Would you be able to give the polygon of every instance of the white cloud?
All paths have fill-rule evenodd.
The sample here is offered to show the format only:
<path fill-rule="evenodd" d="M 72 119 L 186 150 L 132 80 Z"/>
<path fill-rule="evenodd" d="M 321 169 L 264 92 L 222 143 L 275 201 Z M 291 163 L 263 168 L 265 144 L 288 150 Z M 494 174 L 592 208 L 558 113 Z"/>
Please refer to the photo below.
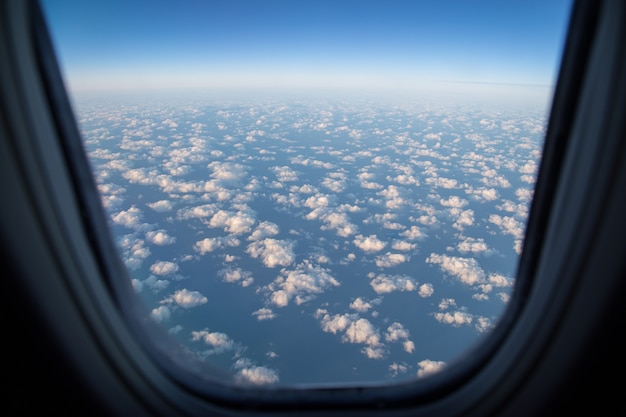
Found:
<path fill-rule="evenodd" d="M 470 325 L 474 319 L 473 315 L 461 310 L 458 310 L 453 312 L 438 312 L 433 314 L 434 318 L 441 323 L 449 324 L 455 327 L 459 327 L 463 325 Z"/>
<path fill-rule="evenodd" d="M 209 238 L 204 239 L 195 243 L 193 247 L 195 251 L 203 255 L 210 252 L 227 247 L 235 247 L 239 245 L 240 241 L 233 235 L 229 235 L 229 236 Z"/>
<path fill-rule="evenodd" d="M 413 240 L 422 239 L 428 236 L 417 226 L 413 225 L 411 228 L 401 233 L 401 235 L 409 240 Z"/>
<path fill-rule="evenodd" d="M 234 366 L 238 371 L 236 377 L 239 382 L 245 384 L 264 385 L 279 383 L 279 376 L 277 371 L 267 367 L 254 365 L 247 359 L 243 358 L 238 360 L 237 360 Z"/>
<path fill-rule="evenodd" d="M 265 266 L 272 268 L 278 266 L 287 266 L 291 264 L 295 261 L 296 257 L 294 252 L 295 242 L 286 240 L 278 240 L 271 238 L 266 238 L 262 240 L 253 242 L 248 247 L 246 251 L 248 253 L 254 258 L 260 258 Z"/>
<path fill-rule="evenodd" d="M 178 305 L 184 308 L 191 308 L 199 306 L 206 303 L 209 300 L 198 291 L 191 291 L 186 289 L 182 289 L 177 291 L 169 298 L 164 301 L 167 302 L 174 302 Z"/>
<path fill-rule="evenodd" d="M 292 299 L 298 306 L 313 299 L 328 288 L 341 285 L 338 281 L 330 275 L 328 270 L 306 261 L 296 266 L 296 270 L 281 270 L 281 274 L 271 283 L 264 288 L 271 293 L 270 298 L 272 303 L 279 307 L 286 307 Z"/>
<path fill-rule="evenodd" d="M 349 306 L 350 308 L 355 310 L 358 312 L 363 313 L 367 312 L 371 307 L 372 309 L 372 304 L 368 302 L 365 302 L 361 297 L 357 297 Z"/>
<path fill-rule="evenodd" d="M 177 238 L 169 236 L 165 230 L 160 230 L 158 231 L 152 231 L 146 232 L 146 237 L 151 243 L 162 246 L 174 243 Z"/>
<path fill-rule="evenodd" d="M 169 286 L 170 282 L 171 281 L 159 279 L 155 276 L 151 275 L 141 283 L 145 286 L 148 286 L 153 292 L 157 293 L 165 289 Z"/>
<path fill-rule="evenodd" d="M 422 284 L 419 288 L 418 293 L 422 298 L 426 298 L 432 296 L 434 292 L 434 288 L 432 284 L 428 283 L 424 283 L 426 284 Z"/>
<path fill-rule="evenodd" d="M 377 252 L 383 249 L 387 244 L 387 243 L 379 239 L 378 239 L 376 235 L 372 235 L 365 237 L 362 235 L 357 235 L 353 241 L 354 244 L 365 252 L 368 253 L 372 253 Z"/>
<path fill-rule="evenodd" d="M 179 268 L 177 264 L 169 261 L 158 261 L 149 268 L 151 272 L 156 275 L 168 275 L 177 272 Z"/>
<path fill-rule="evenodd" d="M 128 269 L 136 269 L 140 267 L 143 262 L 143 260 L 150 256 L 151 252 L 150 249 L 145 246 L 144 240 L 138 238 L 134 235 L 124 235 L 118 242 L 118 244 L 121 249 L 124 262 Z"/>
<path fill-rule="evenodd" d="M 202 218 L 212 216 L 217 210 L 217 205 L 213 204 L 206 204 L 204 205 L 184 208 L 177 211 L 177 218 L 180 220 L 188 220 L 194 218 Z"/>
<path fill-rule="evenodd" d="M 465 253 L 484 253 L 488 251 L 488 247 L 482 238 L 474 238 L 468 237 L 458 243 L 457 248 L 460 252 Z"/>
<path fill-rule="evenodd" d="M 256 316 L 257 320 L 261 321 L 265 320 L 269 320 L 273 319 L 277 317 L 277 314 L 272 311 L 271 309 L 267 308 L 262 308 L 252 313 L 253 316 Z"/>
<path fill-rule="evenodd" d="M 235 283 L 239 283 L 243 287 L 247 287 L 253 283 L 254 279 L 251 272 L 242 270 L 241 268 L 226 268 L 218 271 L 218 276 L 220 276 L 224 282 Z"/>
<path fill-rule="evenodd" d="M 213 172 L 209 176 L 223 183 L 237 183 L 245 177 L 247 173 L 246 169 L 243 165 L 235 163 L 215 161 L 208 164 L 207 168 Z"/>
<path fill-rule="evenodd" d="M 226 233 L 241 234 L 250 232 L 252 227 L 256 221 L 255 214 L 252 210 L 243 210 L 235 212 L 232 211 L 218 210 L 212 217 L 208 223 L 209 227 L 218 228 L 223 228 Z"/>
<path fill-rule="evenodd" d="M 263 221 L 258 224 L 256 228 L 248 238 L 248 240 L 259 240 L 267 237 L 276 236 L 279 232 L 279 226 L 272 222 L 267 221 Z"/>
<path fill-rule="evenodd" d="M 490 284 L 494 285 L 496 287 L 509 287 L 513 285 L 513 280 L 510 279 L 500 274 L 494 273 L 490 273 L 488 279 Z"/>
<path fill-rule="evenodd" d="M 485 281 L 485 273 L 474 258 L 467 258 L 455 257 L 444 255 L 440 255 L 432 253 L 425 261 L 428 263 L 438 264 L 442 271 L 458 278 L 460 282 L 469 285 L 474 285 L 482 283 Z"/>
<path fill-rule="evenodd" d="M 420 378 L 439 372 L 446 366 L 446 363 L 442 361 L 435 361 L 427 359 L 421 361 L 417 364 L 419 368 L 417 372 L 417 377 Z"/>
<path fill-rule="evenodd" d="M 142 211 L 134 205 L 127 210 L 123 210 L 111 216 L 114 223 L 130 228 L 135 228 L 139 226 L 141 221 L 142 215 Z"/>
<path fill-rule="evenodd" d="M 171 316 L 171 312 L 169 308 L 166 306 L 160 306 L 158 307 L 153 309 L 150 314 L 153 319 L 158 322 L 161 323 L 168 320 Z"/>
<path fill-rule="evenodd" d="M 379 359 L 383 357 L 385 353 L 384 346 L 381 341 L 381 336 L 379 331 L 375 328 L 371 322 L 364 318 L 360 318 L 357 314 L 329 315 L 327 311 L 322 309 L 318 309 L 315 316 L 321 319 L 322 330 L 333 334 L 342 333 L 342 341 L 348 343 L 363 344 L 367 345 L 361 350 L 365 355 L 373 359 Z"/>
<path fill-rule="evenodd" d="M 457 196 L 451 196 L 446 200 L 442 199 L 440 200 L 440 204 L 445 207 L 457 208 L 461 208 L 467 205 L 468 201 Z"/>
<path fill-rule="evenodd" d="M 415 291 L 418 287 L 418 283 L 409 277 L 402 275 L 389 275 L 383 274 L 377 275 L 373 273 L 369 273 L 368 276 L 371 279 L 370 284 L 377 294 L 383 294 L 395 291 Z"/>
<path fill-rule="evenodd" d="M 218 332 L 210 332 L 206 329 L 201 331 L 191 331 L 193 341 L 202 341 L 213 349 L 204 352 L 205 355 L 218 354 L 235 349 L 236 345 L 234 341 L 230 337 L 224 333 Z"/>
<path fill-rule="evenodd" d="M 375 263 L 378 267 L 385 268 L 389 268 L 400 264 L 409 260 L 409 257 L 406 255 L 398 253 L 392 253 L 388 252 L 383 255 L 376 256 Z"/>

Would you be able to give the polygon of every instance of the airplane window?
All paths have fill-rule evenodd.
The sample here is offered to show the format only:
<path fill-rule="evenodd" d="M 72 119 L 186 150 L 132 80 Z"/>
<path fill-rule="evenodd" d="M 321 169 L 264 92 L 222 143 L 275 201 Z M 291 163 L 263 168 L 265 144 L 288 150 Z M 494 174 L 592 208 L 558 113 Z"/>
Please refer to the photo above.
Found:
<path fill-rule="evenodd" d="M 45 0 L 42 4 L 116 247 L 128 271 L 128 280 L 152 320 L 197 361 L 229 375 L 235 383 L 276 386 L 379 383 L 420 379 L 451 366 L 496 329 L 515 289 L 516 273 L 543 148 L 543 142 L 571 1 L 527 1 L 519 4 L 457 1 L 315 2 L 202 2 L 120 1 L 90 2 Z"/>

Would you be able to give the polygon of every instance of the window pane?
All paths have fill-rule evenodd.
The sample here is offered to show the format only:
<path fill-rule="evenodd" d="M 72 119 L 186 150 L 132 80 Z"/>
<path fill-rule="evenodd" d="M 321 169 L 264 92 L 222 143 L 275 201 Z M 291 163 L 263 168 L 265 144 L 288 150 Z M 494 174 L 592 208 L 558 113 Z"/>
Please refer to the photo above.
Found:
<path fill-rule="evenodd" d="M 542 148 L 548 112 L 570 5 L 569 1 L 509 3 L 429 2 L 101 2 L 43 2 L 84 142 L 119 251 L 136 289 L 155 321 L 202 360 L 230 371 L 238 381 L 256 384 L 351 383 L 413 379 L 442 369 L 484 338 L 497 323 L 511 295 Z"/>

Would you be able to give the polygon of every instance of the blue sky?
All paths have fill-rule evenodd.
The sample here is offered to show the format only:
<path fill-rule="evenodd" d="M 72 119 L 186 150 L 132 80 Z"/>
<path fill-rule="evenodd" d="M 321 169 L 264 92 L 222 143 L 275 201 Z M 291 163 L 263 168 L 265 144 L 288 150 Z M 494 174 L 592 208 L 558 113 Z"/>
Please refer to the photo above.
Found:
<path fill-rule="evenodd" d="M 498 83 L 552 85 L 557 69 L 570 8 L 569 0 L 491 1 L 313 1 L 132 1 L 96 1 L 42 0 L 67 83 L 74 90 L 104 90 L 223 87 L 328 87 L 408 89 L 445 81 L 476 83 Z"/>

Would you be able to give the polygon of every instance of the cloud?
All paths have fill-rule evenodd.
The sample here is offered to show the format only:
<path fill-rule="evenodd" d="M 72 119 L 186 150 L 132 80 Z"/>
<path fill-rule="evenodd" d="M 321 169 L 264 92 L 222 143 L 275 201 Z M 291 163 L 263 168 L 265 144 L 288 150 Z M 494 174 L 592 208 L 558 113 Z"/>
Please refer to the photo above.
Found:
<path fill-rule="evenodd" d="M 243 358 L 238 360 L 237 360 L 234 366 L 238 370 L 236 377 L 239 383 L 247 384 L 262 385 L 274 384 L 279 382 L 279 375 L 277 371 L 267 367 L 253 365 L 249 359 Z"/>
<path fill-rule="evenodd" d="M 377 275 L 373 273 L 369 273 L 368 276 L 371 279 L 370 284 L 377 294 L 383 294 L 395 291 L 413 291 L 417 290 L 418 283 L 409 277 L 404 275 L 389 275 L 383 274 Z"/>
<path fill-rule="evenodd" d="M 474 258 L 467 258 L 455 257 L 444 255 L 440 255 L 432 253 L 426 260 L 426 262 L 439 265 L 442 271 L 456 277 L 461 282 L 468 285 L 474 285 L 482 283 L 485 281 L 485 273 Z"/>
<path fill-rule="evenodd" d="M 465 253 L 483 253 L 488 252 L 488 247 L 482 238 L 474 238 L 468 237 L 463 240 L 457 244 L 457 248 L 460 252 Z"/>
<path fill-rule="evenodd" d="M 170 309 L 166 306 L 160 306 L 155 308 L 154 308 L 151 312 L 150 316 L 156 321 L 160 323 L 166 321 L 171 317 L 171 313 Z"/>
<path fill-rule="evenodd" d="M 134 205 L 127 210 L 123 210 L 111 216 L 112 221 L 117 224 L 122 225 L 129 228 L 137 228 L 140 224 L 142 217 L 142 211 Z"/>
<path fill-rule="evenodd" d="M 157 293 L 165 289 L 169 286 L 170 282 L 170 281 L 166 280 L 162 280 L 153 275 L 150 275 L 147 279 L 142 282 L 142 285 L 147 286 L 155 293 Z"/>
<path fill-rule="evenodd" d="M 379 331 L 375 328 L 371 322 L 366 319 L 358 317 L 358 314 L 338 314 L 331 316 L 325 309 L 317 309 L 315 317 L 321 319 L 322 330 L 333 334 L 342 333 L 342 339 L 343 343 L 366 344 L 362 351 L 367 357 L 374 359 L 381 359 L 385 354 L 384 346 L 381 341 L 381 336 Z"/>
<path fill-rule="evenodd" d="M 139 268 L 142 264 L 144 259 L 145 259 L 151 255 L 150 249 L 145 246 L 145 240 L 138 238 L 136 234 L 132 234 L 130 235 L 124 235 L 119 239 L 118 244 L 121 250 L 121 254 L 125 264 L 129 269 L 133 270 Z"/>
<path fill-rule="evenodd" d="M 240 164 L 228 162 L 215 161 L 208 164 L 207 168 L 212 171 L 210 177 L 222 183 L 232 183 L 236 184 L 241 180 L 247 175 L 246 167 Z"/>
<path fill-rule="evenodd" d="M 158 261 L 149 268 L 151 272 L 156 275 L 168 275 L 177 272 L 179 268 L 177 264 L 169 261 Z"/>
<path fill-rule="evenodd" d="M 210 332 L 206 329 L 201 331 L 192 331 L 192 341 L 203 341 L 207 345 L 211 347 L 211 349 L 202 353 L 205 355 L 219 354 L 235 349 L 237 344 L 225 333 L 217 332 Z"/>
<path fill-rule="evenodd" d="M 182 307 L 187 309 L 199 306 L 206 303 L 209 300 L 198 291 L 190 291 L 186 289 L 182 289 L 177 291 L 171 296 L 163 302 L 173 302 Z"/>
<path fill-rule="evenodd" d="M 419 288 L 418 293 L 422 298 L 426 298 L 432 296 L 434 292 L 434 288 L 432 284 L 428 283 L 424 283 L 426 284 L 422 284 Z"/>
<path fill-rule="evenodd" d="M 267 308 L 262 308 L 252 313 L 253 316 L 256 316 L 257 320 L 261 321 L 265 320 L 269 320 L 273 319 L 277 317 L 277 314 L 272 311 L 271 309 Z"/>
<path fill-rule="evenodd" d="M 353 241 L 354 244 L 365 252 L 368 253 L 372 253 L 377 252 L 383 249 L 388 243 L 381 241 L 383 240 L 378 239 L 376 235 L 372 235 L 365 237 L 362 235 L 357 235 Z"/>
<path fill-rule="evenodd" d="M 267 221 L 263 221 L 258 224 L 256 228 L 248 238 L 248 240 L 254 240 L 254 241 L 273 236 L 277 235 L 280 231 L 279 226 L 272 222 Z"/>
<path fill-rule="evenodd" d="M 193 207 L 188 207 L 181 209 L 177 211 L 177 218 L 180 220 L 188 220 L 194 218 L 202 218 L 212 216 L 217 210 L 217 206 L 214 204 L 207 204 Z"/>
<path fill-rule="evenodd" d="M 250 232 L 252 227 L 256 221 L 255 214 L 252 210 L 243 210 L 235 212 L 231 211 L 219 210 L 210 218 L 208 225 L 213 228 L 223 228 L 226 233 L 241 234 Z"/>
<path fill-rule="evenodd" d="M 466 226 L 472 226 L 474 223 L 474 210 L 468 209 L 458 213 L 458 217 L 452 227 L 462 231 Z"/>
<path fill-rule="evenodd" d="M 426 238 L 427 236 L 418 226 L 413 225 L 411 228 L 399 234 L 409 240 L 416 240 Z"/>
<path fill-rule="evenodd" d="M 453 312 L 438 312 L 433 314 L 434 318 L 440 323 L 449 324 L 455 327 L 459 327 L 463 325 L 471 325 L 474 318 L 473 315 L 461 310 L 458 310 Z"/>
<path fill-rule="evenodd" d="M 195 251 L 203 255 L 210 252 L 227 247 L 234 247 L 239 246 L 240 242 L 233 234 L 228 236 L 222 237 L 206 238 L 202 240 L 195 243 L 193 247 Z"/>
<path fill-rule="evenodd" d="M 417 377 L 420 378 L 439 372 L 446 367 L 446 363 L 442 361 L 435 361 L 426 359 L 421 361 L 417 364 L 419 368 L 417 372 Z"/>
<path fill-rule="evenodd" d="M 514 281 L 500 274 L 494 273 L 490 273 L 488 279 L 489 283 L 495 286 L 496 287 L 509 287 L 513 285 Z"/>
<path fill-rule="evenodd" d="M 243 287 L 247 287 L 253 283 L 254 279 L 251 272 L 242 270 L 241 268 L 226 268 L 218 271 L 218 276 L 221 277 L 224 282 L 233 283 L 239 283 Z"/>
<path fill-rule="evenodd" d="M 287 240 L 278 240 L 271 238 L 266 238 L 262 240 L 253 242 L 247 247 L 246 252 L 254 258 L 260 258 L 265 266 L 272 268 L 278 266 L 287 266 L 291 264 L 295 261 L 296 257 L 294 252 L 295 242 Z"/>
<path fill-rule="evenodd" d="M 162 246 L 174 243 L 177 238 L 169 236 L 165 230 L 160 230 L 158 231 L 152 231 L 146 232 L 146 237 L 151 243 Z"/>
<path fill-rule="evenodd" d="M 376 256 L 375 263 L 379 268 L 389 268 L 400 264 L 409 260 L 410 259 L 407 255 L 396 253 L 392 253 L 388 252 L 383 255 Z"/>
<path fill-rule="evenodd" d="M 292 299 L 298 305 L 307 302 L 315 298 L 317 294 L 324 292 L 328 288 L 341 285 L 338 281 L 329 274 L 329 270 L 312 264 L 308 260 L 296 266 L 296 270 L 289 270 L 285 269 L 281 270 L 281 274 L 271 283 L 264 288 L 270 292 L 270 299 L 273 304 L 279 307 L 286 307 Z"/>
<path fill-rule="evenodd" d="M 289 182 L 293 182 L 298 180 L 298 173 L 287 166 L 275 166 L 270 169 L 277 175 L 277 180 L 281 183 Z"/>
<path fill-rule="evenodd" d="M 440 204 L 445 207 L 457 208 L 461 208 L 467 205 L 468 201 L 457 196 L 451 196 L 446 200 L 442 199 L 440 200 Z"/>
<path fill-rule="evenodd" d="M 371 303 L 364 301 L 361 297 L 357 297 L 349 306 L 350 308 L 357 311 L 357 312 L 364 313 L 366 312 L 373 307 Z"/>

